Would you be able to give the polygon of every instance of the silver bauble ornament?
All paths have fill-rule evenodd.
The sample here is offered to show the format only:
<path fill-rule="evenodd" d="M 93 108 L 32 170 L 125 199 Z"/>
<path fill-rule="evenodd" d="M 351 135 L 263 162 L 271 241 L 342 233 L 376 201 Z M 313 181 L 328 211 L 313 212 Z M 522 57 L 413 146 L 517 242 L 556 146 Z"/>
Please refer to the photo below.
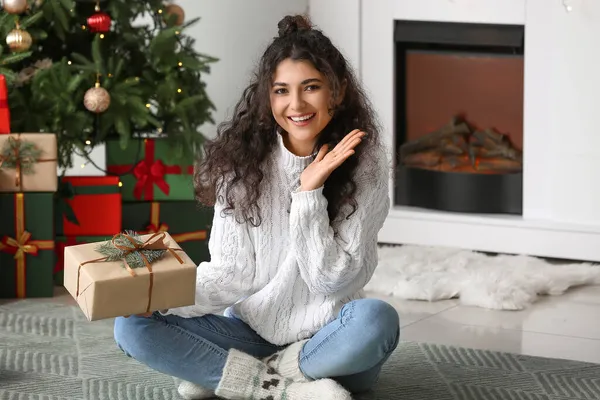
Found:
<path fill-rule="evenodd" d="M 8 13 L 13 14 L 21 14 L 25 12 L 27 10 L 28 6 L 27 0 L 4 0 L 2 6 L 4 10 Z"/>
<path fill-rule="evenodd" d="M 107 90 L 103 88 L 97 83 L 96 86 L 90 89 L 85 93 L 84 98 L 84 105 L 86 108 L 88 110 L 95 113 L 103 113 L 109 108 L 111 101 L 110 95 Z"/>
<path fill-rule="evenodd" d="M 12 51 L 19 52 L 23 52 L 29 50 L 32 44 L 32 38 L 30 34 L 26 31 L 18 28 L 14 29 L 7 35 L 6 40 L 8 46 Z"/>

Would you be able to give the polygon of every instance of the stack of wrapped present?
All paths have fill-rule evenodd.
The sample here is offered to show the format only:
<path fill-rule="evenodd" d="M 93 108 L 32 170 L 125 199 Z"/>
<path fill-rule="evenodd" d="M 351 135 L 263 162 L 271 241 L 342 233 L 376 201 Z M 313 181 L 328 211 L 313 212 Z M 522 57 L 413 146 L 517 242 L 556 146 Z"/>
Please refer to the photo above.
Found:
<path fill-rule="evenodd" d="M 60 191 L 65 191 L 62 197 L 70 202 L 63 207 L 61 217 L 63 235 L 59 246 L 63 246 L 64 259 L 59 262 L 64 268 L 62 282 L 90 321 L 134 314 L 141 314 L 158 310 L 195 304 L 196 264 L 208 259 L 208 231 L 212 218 L 212 209 L 201 209 L 194 200 L 192 178 L 193 166 L 166 165 L 167 142 L 159 139 L 139 139 L 123 150 L 118 141 L 108 141 L 106 148 L 107 170 L 109 177 L 62 177 Z M 100 241 L 99 237 L 111 233 L 112 237 Z M 78 220 L 75 225 L 69 218 Z"/>
<path fill-rule="evenodd" d="M 193 176 L 193 165 L 191 161 L 187 164 L 182 161 L 170 163 L 166 161 L 175 158 L 169 154 L 169 145 L 165 139 L 155 138 L 134 139 L 124 150 L 117 140 L 108 140 L 106 150 L 107 169 L 110 174 L 120 175 L 122 184 L 123 229 L 149 234 L 159 232 L 168 232 L 196 264 L 209 259 L 208 248 L 208 233 L 213 216 L 213 209 L 199 206 L 194 199 Z"/>
<path fill-rule="evenodd" d="M 56 135 L 49 133 L 10 133 L 10 128 L 7 109 L 3 110 L 2 133 L 0 137 L 0 298 L 50 297 L 53 293 L 53 270 L 55 255 L 55 240 L 53 216 L 54 204 L 54 195 L 57 190 L 57 148 Z M 6 107 L 6 84 L 3 76 L 0 76 L 0 97 L 1 107 Z"/>
<path fill-rule="evenodd" d="M 55 285 L 65 286 L 92 320 L 122 315 L 126 312 L 111 304 L 104 306 L 106 296 L 125 296 L 145 290 L 139 297 L 145 299 L 147 308 L 160 309 L 193 303 L 193 290 L 187 282 L 182 288 L 182 298 L 172 294 L 180 291 L 180 283 L 188 281 L 199 263 L 209 259 L 208 238 L 213 212 L 211 208 L 201 208 L 194 200 L 192 166 L 167 162 L 168 144 L 165 139 L 135 139 L 123 150 L 118 141 L 106 143 L 100 162 L 96 159 L 93 166 L 60 170 L 57 164 L 57 135 L 48 133 L 11 133 L 5 78 L 0 74 L 0 298 L 52 297 Z M 116 243 L 120 256 L 90 263 L 93 258 L 102 259 L 97 250 Z M 163 255 L 137 267 L 129 267 L 131 259 L 144 260 L 146 250 L 153 254 L 157 250 Z M 119 240 L 137 244 L 125 251 Z M 133 314 L 140 307 L 133 305 Z"/>
<path fill-rule="evenodd" d="M 55 201 L 56 255 L 56 262 L 54 270 L 54 278 L 57 285 L 62 285 L 64 280 L 63 270 L 64 266 L 64 250 L 66 246 L 102 241 L 121 231 L 122 227 L 122 198 L 119 185 L 119 177 L 107 176 L 64 176 L 59 178 L 58 192 Z"/>

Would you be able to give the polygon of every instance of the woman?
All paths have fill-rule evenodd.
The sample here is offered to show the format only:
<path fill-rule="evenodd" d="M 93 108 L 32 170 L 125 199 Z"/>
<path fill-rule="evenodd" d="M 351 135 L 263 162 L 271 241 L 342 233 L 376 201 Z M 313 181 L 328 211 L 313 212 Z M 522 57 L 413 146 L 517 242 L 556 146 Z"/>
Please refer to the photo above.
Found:
<path fill-rule="evenodd" d="M 323 33 L 313 28 L 303 16 L 286 16 L 279 24 L 279 34 L 263 54 L 256 76 L 244 92 L 231 120 L 220 126 L 216 139 L 206 145 L 206 153 L 196 172 L 196 194 L 200 203 L 214 205 L 215 214 L 209 245 L 211 260 L 198 265 L 196 305 L 115 320 L 115 340 L 124 352 L 152 368 L 184 380 L 178 390 L 184 398 L 199 399 L 216 395 L 229 399 L 350 399 L 350 393 L 372 389 L 383 365 L 399 341 L 398 313 L 384 301 L 363 298 L 362 290 L 377 267 L 377 235 L 389 211 L 388 166 L 371 106 L 343 56 Z"/>

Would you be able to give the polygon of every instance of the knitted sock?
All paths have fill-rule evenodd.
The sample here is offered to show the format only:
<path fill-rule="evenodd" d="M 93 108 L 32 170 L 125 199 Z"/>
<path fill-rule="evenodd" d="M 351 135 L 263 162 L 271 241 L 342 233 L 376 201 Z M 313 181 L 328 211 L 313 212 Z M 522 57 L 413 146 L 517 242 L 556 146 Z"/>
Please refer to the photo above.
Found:
<path fill-rule="evenodd" d="M 178 392 L 181 397 L 187 400 L 196 400 L 209 399 L 214 398 L 215 394 L 214 391 L 204 388 L 202 386 L 186 381 L 182 381 L 178 388 Z"/>
<path fill-rule="evenodd" d="M 261 361 L 251 356 L 237 350 L 231 349 L 228 356 L 221 380 L 216 390 L 218 396 L 231 400 L 351 400 L 351 395 L 337 383 L 330 379 L 323 379 L 310 382 L 294 382 L 281 376 Z"/>
<path fill-rule="evenodd" d="M 300 369 L 299 362 L 299 356 L 304 344 L 309 340 L 304 340 L 294 343 L 282 350 L 265 359 L 264 362 L 270 367 L 271 367 L 278 373 L 284 377 L 291 379 L 296 382 L 308 382 L 310 379 L 305 376 Z"/>

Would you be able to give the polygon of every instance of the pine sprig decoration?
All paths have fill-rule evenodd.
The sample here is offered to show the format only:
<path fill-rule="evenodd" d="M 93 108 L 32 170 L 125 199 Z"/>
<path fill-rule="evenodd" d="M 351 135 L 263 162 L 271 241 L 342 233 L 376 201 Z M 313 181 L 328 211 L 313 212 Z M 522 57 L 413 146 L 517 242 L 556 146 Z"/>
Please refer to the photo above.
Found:
<path fill-rule="evenodd" d="M 124 236 L 127 235 L 138 244 L 141 245 L 143 242 L 140 237 L 136 232 L 126 231 L 125 234 L 119 234 L 114 240 L 117 245 L 128 249 L 130 250 L 125 250 L 115 247 L 111 241 L 101 243 L 95 250 L 106 257 L 108 262 L 124 261 L 133 269 L 146 267 L 142 254 L 144 255 L 150 264 L 158 260 L 163 257 L 167 250 L 161 250 L 143 249 L 134 251 L 130 251 L 135 248 L 130 241 Z"/>
<path fill-rule="evenodd" d="M 32 174 L 36 163 L 41 158 L 42 150 L 33 142 L 9 138 L 4 144 L 0 153 L 0 160 L 2 160 L 2 168 L 15 169 L 19 163 L 21 170 L 24 174 Z"/>

